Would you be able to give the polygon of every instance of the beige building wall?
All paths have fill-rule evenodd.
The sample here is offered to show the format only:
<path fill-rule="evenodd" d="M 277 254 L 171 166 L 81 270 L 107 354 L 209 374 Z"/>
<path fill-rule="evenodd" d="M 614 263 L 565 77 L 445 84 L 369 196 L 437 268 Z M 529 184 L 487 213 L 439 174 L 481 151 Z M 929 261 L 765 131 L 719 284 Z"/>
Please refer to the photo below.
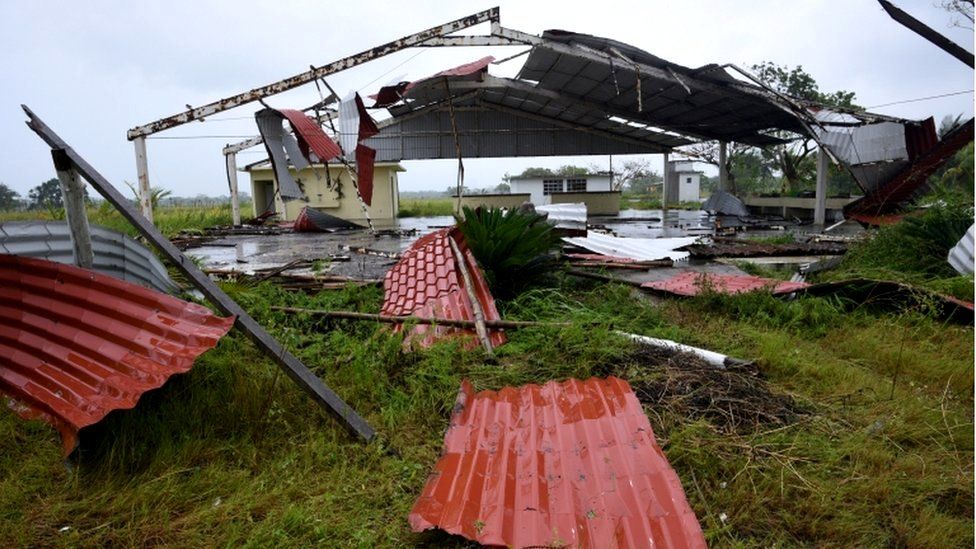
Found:
<path fill-rule="evenodd" d="M 462 196 L 461 202 L 463 206 L 474 208 L 480 207 L 492 207 L 509 209 L 518 208 L 523 203 L 529 201 L 531 197 L 530 193 L 517 193 L 515 194 L 486 194 L 468 195 Z M 456 201 L 456 197 L 451 199 Z"/>
<path fill-rule="evenodd" d="M 339 164 L 329 165 L 329 178 L 321 164 L 300 171 L 290 168 L 292 175 L 304 190 L 306 198 L 283 202 L 274 191 L 273 174 L 271 166 L 254 168 L 250 170 L 254 215 L 258 215 L 270 207 L 280 214 L 283 221 L 293 221 L 304 206 L 309 206 L 334 216 L 364 225 L 366 220 L 350 176 L 345 167 Z M 399 163 L 378 163 L 374 166 L 372 203 L 368 208 L 369 215 L 373 222 L 381 225 L 392 224 L 396 218 L 399 208 L 397 173 L 405 171 Z M 333 185 L 329 186 L 330 179 Z"/>
<path fill-rule="evenodd" d="M 621 193 L 618 191 L 605 191 L 601 192 L 557 193 L 550 195 L 552 204 L 585 203 L 587 207 L 587 213 L 589 216 L 600 215 L 617 215 L 620 210 L 620 199 Z"/>

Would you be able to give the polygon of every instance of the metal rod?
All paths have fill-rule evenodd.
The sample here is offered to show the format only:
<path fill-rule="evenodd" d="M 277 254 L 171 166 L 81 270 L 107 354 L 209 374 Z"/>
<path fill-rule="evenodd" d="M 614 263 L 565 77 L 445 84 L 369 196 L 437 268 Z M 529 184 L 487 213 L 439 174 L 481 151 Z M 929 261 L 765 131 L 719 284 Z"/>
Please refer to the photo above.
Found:
<path fill-rule="evenodd" d="M 475 327 L 479 338 L 485 350 L 488 354 L 492 354 L 493 350 L 491 342 L 488 335 L 485 316 L 480 303 L 474 290 L 474 284 L 473 279 L 467 267 L 465 258 L 454 239 L 449 234 L 447 239 L 454 253 L 458 267 L 461 272 L 464 281 L 465 289 L 470 300 L 475 319 Z"/>
<path fill-rule="evenodd" d="M 54 149 L 62 149 L 74 168 L 83 177 L 131 223 L 150 242 L 198 289 L 224 314 L 236 316 L 235 326 L 246 334 L 258 348 L 273 360 L 304 390 L 319 404 L 339 420 L 349 432 L 367 441 L 374 439 L 375 432 L 363 418 L 320 380 L 299 360 L 288 351 L 238 304 L 226 294 L 186 256 L 182 253 L 107 180 L 27 107 L 21 105 L 29 118 L 27 125 Z"/>
<path fill-rule="evenodd" d="M 272 306 L 270 309 L 295 314 L 299 313 L 353 320 L 372 321 L 384 323 L 411 323 L 466 328 L 476 328 L 476 321 L 458 319 L 430 318 L 406 315 L 405 316 L 385 315 L 347 311 L 333 311 L 292 307 Z M 486 327 L 498 329 L 516 329 L 528 327 L 566 327 L 574 325 L 569 322 L 506 321 L 502 320 L 484 320 Z"/>
<path fill-rule="evenodd" d="M 428 29 L 341 59 L 331 63 L 270 84 L 173 115 L 129 130 L 126 137 L 131 140 L 168 129 L 274 95 L 284 92 L 324 77 L 390 54 L 403 49 L 419 45 L 432 38 L 443 36 L 482 23 L 499 21 L 499 8 L 495 7 Z"/>

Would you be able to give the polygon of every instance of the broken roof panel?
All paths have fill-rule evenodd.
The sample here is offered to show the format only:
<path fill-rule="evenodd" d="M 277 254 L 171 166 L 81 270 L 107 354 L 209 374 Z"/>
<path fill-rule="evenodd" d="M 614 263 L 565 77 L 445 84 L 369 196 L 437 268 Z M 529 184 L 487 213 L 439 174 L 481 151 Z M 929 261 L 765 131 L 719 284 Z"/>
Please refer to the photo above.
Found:
<path fill-rule="evenodd" d="M 474 311 L 457 261 L 464 261 L 473 279 L 474 291 L 486 321 L 501 320 L 494 301 L 483 275 L 461 234 L 456 228 L 440 229 L 421 238 L 403 253 L 400 260 L 386 275 L 384 281 L 384 300 L 380 314 L 388 316 L 414 316 L 455 320 L 475 320 Z M 433 325 L 416 325 L 405 342 L 418 341 L 423 346 L 429 346 L 439 339 L 456 334 L 475 335 L 475 330 Z M 488 337 L 493 347 L 505 343 L 507 339 L 503 331 L 496 329 L 488 329 Z M 453 239 L 464 257 L 456 258 L 448 239 Z M 404 325 L 398 324 L 394 330 L 400 331 Z"/>
<path fill-rule="evenodd" d="M 414 531 L 438 528 L 485 545 L 515 547 L 705 547 L 702 531 L 682 489 L 681 483 L 654 439 L 654 434 L 638 399 L 625 381 L 612 377 L 606 379 L 572 380 L 475 393 L 467 380 L 461 386 L 441 456 L 408 518 Z"/>
<path fill-rule="evenodd" d="M 172 281 L 165 266 L 148 248 L 134 239 L 119 232 L 97 225 L 90 225 L 94 270 L 121 279 L 167 293 L 178 291 L 178 285 Z M 74 255 L 69 226 L 66 221 L 23 221 L 0 223 L 0 254 L 8 254 L 45 259 L 67 264 L 74 264 Z"/>
<path fill-rule="evenodd" d="M 646 282 L 640 286 L 645 289 L 659 291 L 681 296 L 694 296 L 705 291 L 711 291 L 724 294 L 735 294 L 761 290 L 767 290 L 775 294 L 791 293 L 806 288 L 811 285 L 803 282 L 789 282 L 748 275 L 730 275 L 689 271 L 662 281 Z"/>
<path fill-rule="evenodd" d="M 770 138 L 762 133 L 775 128 L 803 133 L 803 127 L 797 117 L 780 106 L 761 88 L 734 78 L 718 65 L 708 65 L 692 69 L 666 61 L 637 48 L 611 39 L 558 30 L 544 32 L 542 42 L 534 46 L 517 78 L 537 82 L 541 88 L 557 91 L 571 97 L 607 106 L 621 112 L 629 113 L 628 117 L 687 134 L 706 138 L 760 145 Z M 568 54 L 564 46 L 573 47 L 578 55 Z M 638 74 L 640 83 L 640 99 L 638 99 Z"/>
<path fill-rule="evenodd" d="M 198 355 L 215 346 L 234 324 L 234 317 L 219 318 L 205 307 L 85 269 L 43 260 L 0 254 L 0 392 L 8 396 L 15 412 L 27 419 L 42 419 L 60 431 L 65 456 L 76 447 L 79 430 L 102 420 L 110 411 L 133 408 L 143 392 L 162 386 L 171 375 L 188 371 Z"/>
<path fill-rule="evenodd" d="M 586 237 L 563 237 L 564 242 L 604 255 L 629 258 L 640 261 L 649 261 L 667 258 L 674 260 L 681 260 L 689 257 L 689 252 L 676 251 L 676 249 L 693 244 L 697 241 L 699 237 L 653 238 L 632 238 L 618 237 L 590 231 Z"/>

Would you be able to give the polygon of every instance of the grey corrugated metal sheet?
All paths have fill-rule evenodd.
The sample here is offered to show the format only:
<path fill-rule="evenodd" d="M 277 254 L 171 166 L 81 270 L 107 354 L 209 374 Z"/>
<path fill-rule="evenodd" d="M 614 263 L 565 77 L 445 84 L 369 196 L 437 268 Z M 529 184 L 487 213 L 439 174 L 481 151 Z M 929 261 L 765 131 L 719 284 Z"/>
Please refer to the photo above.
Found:
<path fill-rule="evenodd" d="M 170 279 L 165 267 L 148 248 L 122 233 L 97 225 L 90 225 L 94 259 L 93 270 L 127 281 L 168 293 L 178 290 L 178 286 Z M 66 264 L 73 264 L 73 252 L 68 224 L 62 221 L 0 222 L 0 253 L 45 259 Z"/>
<path fill-rule="evenodd" d="M 970 226 L 966 233 L 952 249 L 949 254 L 948 261 L 953 268 L 961 274 L 967 274 L 972 275 L 974 272 L 974 228 L 976 224 Z"/>
<path fill-rule="evenodd" d="M 701 209 L 707 211 L 725 215 L 731 215 L 743 217 L 749 215 L 748 210 L 741 200 L 730 193 L 720 190 L 716 190 L 703 204 Z"/>
<path fill-rule="evenodd" d="M 646 261 L 668 258 L 676 261 L 689 258 L 690 253 L 683 251 L 676 251 L 676 249 L 693 244 L 697 241 L 699 237 L 653 238 L 631 238 L 617 237 L 590 231 L 586 237 L 564 237 L 563 241 L 589 250 L 604 255 L 629 258 L 637 260 Z"/>

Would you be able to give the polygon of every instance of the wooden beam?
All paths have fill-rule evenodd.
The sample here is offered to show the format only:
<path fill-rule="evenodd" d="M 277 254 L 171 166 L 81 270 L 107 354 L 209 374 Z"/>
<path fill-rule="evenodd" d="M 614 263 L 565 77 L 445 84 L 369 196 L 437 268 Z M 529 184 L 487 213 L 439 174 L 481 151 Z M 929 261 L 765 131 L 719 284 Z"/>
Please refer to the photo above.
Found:
<path fill-rule="evenodd" d="M 51 152 L 60 185 L 73 251 L 73 260 L 77 266 L 88 269 L 93 268 L 94 260 L 89 221 L 87 215 L 85 200 L 85 182 L 79 178 L 64 150 L 54 148 Z"/>
<path fill-rule="evenodd" d="M 459 269 L 462 275 L 466 292 L 469 298 L 475 319 L 475 324 L 476 332 L 485 350 L 489 355 L 493 353 L 493 348 L 487 331 L 485 315 L 475 292 L 473 278 L 468 270 L 464 255 L 453 238 L 449 236 L 447 238 L 455 257 Z"/>
<path fill-rule="evenodd" d="M 375 432 L 363 418 L 330 389 L 299 360 L 287 350 L 238 304 L 225 293 L 185 255 L 179 250 L 135 208 L 130 200 L 126 198 L 104 177 L 27 107 L 21 105 L 29 118 L 26 124 L 52 148 L 62 150 L 74 169 L 83 177 L 131 223 L 151 243 L 198 289 L 224 314 L 236 316 L 235 327 L 244 332 L 260 350 L 277 363 L 289 377 L 338 420 L 351 433 L 369 442 L 374 438 Z"/>

